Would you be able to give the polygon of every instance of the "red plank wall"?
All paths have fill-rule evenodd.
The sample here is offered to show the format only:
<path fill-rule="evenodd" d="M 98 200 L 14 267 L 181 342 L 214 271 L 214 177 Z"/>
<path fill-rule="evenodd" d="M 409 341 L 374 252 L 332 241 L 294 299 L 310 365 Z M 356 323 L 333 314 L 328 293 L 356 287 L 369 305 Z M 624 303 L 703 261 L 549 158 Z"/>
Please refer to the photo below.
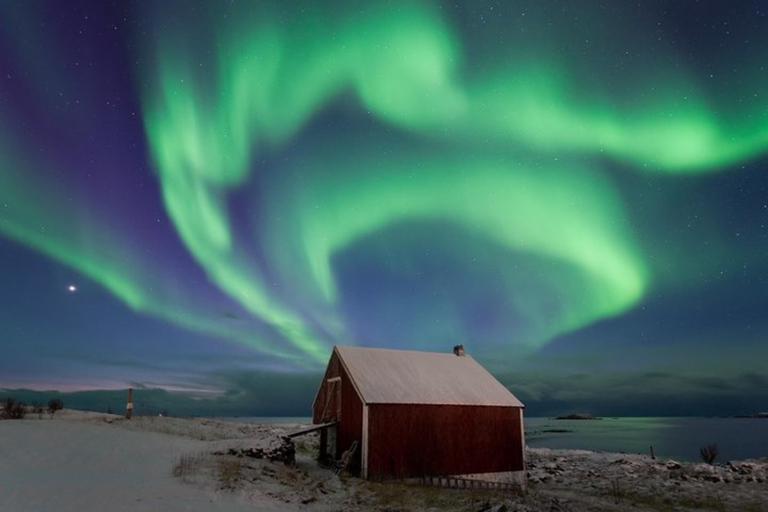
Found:
<path fill-rule="evenodd" d="M 326 401 L 326 393 L 329 387 L 327 380 L 336 377 L 341 377 L 341 414 L 340 423 L 337 428 L 337 451 L 335 455 L 337 460 L 341 458 L 342 453 L 350 447 L 353 441 L 357 440 L 359 444 L 356 454 L 349 466 L 349 470 L 353 472 L 359 471 L 362 445 L 362 420 L 363 408 L 362 403 L 349 377 L 344 370 L 335 352 L 332 356 L 315 402 L 313 412 L 313 423 L 320 423 L 327 419 L 321 417 Z"/>
<path fill-rule="evenodd" d="M 524 470 L 519 408 L 508 407 L 400 404 L 373 404 L 369 406 L 368 478 L 405 478 L 425 476 L 515 471 Z"/>

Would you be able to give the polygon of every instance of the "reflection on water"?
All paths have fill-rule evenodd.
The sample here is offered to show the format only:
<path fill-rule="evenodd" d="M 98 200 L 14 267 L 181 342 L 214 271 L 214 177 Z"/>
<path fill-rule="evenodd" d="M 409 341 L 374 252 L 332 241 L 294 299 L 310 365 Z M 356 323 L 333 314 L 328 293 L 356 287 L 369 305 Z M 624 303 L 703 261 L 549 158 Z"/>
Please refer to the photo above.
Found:
<path fill-rule="evenodd" d="M 768 419 L 748 418 L 703 418 L 681 417 L 606 418 L 598 420 L 559 420 L 533 417 L 525 419 L 527 445 L 534 447 L 539 447 L 650 454 L 651 445 L 657 457 L 689 461 L 701 461 L 699 450 L 702 446 L 717 444 L 719 452 L 715 462 L 761 457 L 768 457 Z"/>

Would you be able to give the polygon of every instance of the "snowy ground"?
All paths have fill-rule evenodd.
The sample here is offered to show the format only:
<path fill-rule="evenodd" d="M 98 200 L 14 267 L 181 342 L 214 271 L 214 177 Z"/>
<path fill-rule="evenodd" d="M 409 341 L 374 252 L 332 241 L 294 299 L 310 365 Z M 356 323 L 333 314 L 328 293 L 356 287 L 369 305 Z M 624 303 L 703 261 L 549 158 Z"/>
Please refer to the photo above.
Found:
<path fill-rule="evenodd" d="M 109 510 L 114 511 L 235 511 L 360 510 L 573 511 L 667 510 L 768 511 L 768 459 L 713 466 L 652 460 L 648 456 L 539 449 L 529 449 L 529 487 L 526 493 L 428 488 L 402 483 L 371 483 L 346 475 L 339 476 L 315 464 L 316 438 L 311 435 L 296 439 L 296 464 L 290 467 L 280 462 L 230 455 L 250 451 L 271 451 L 281 444 L 280 435 L 297 429 L 298 425 L 261 425 L 226 423 L 212 420 L 138 417 L 129 421 L 102 414 L 62 411 L 53 419 L 0 420 L 0 511 L 16 512 Z"/>
<path fill-rule="evenodd" d="M 208 451 L 208 444 L 203 441 L 159 433 L 128 430 L 104 421 L 104 415 L 76 414 L 64 412 L 54 419 L 0 420 L 0 510 L 9 512 L 42 511 L 80 512 L 101 510 L 120 511 L 170 511 L 253 510 L 253 506 L 229 494 L 212 492 L 204 486 L 188 485 L 173 476 L 172 469 L 182 454 Z M 275 505 L 272 510 L 285 510 Z"/>
<path fill-rule="evenodd" d="M 528 477 L 530 494 L 538 494 L 545 502 L 558 503 L 563 506 L 553 510 L 639 510 L 689 511 L 699 510 L 768 512 L 768 459 L 729 462 L 725 464 L 684 463 L 668 460 L 652 460 L 650 456 L 635 454 L 598 453 L 586 451 L 535 449 L 528 451 Z"/>

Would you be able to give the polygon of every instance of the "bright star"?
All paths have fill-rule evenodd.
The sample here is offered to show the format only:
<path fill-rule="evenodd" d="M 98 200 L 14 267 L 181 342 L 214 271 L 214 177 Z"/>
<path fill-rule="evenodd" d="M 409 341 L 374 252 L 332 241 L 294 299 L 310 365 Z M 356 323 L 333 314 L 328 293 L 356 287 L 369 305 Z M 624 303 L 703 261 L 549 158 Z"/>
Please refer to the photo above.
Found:
<path fill-rule="evenodd" d="M 78 290 L 77 289 L 75 285 L 69 285 L 68 287 L 68 291 L 70 292 L 74 292 Z"/>

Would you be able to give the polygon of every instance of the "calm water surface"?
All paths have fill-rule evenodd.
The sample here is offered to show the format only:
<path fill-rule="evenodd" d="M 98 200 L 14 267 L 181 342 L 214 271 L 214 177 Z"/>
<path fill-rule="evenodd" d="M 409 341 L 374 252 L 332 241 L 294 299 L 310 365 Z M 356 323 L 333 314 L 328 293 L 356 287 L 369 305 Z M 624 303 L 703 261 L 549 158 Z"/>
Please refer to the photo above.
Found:
<path fill-rule="evenodd" d="M 597 451 L 637 453 L 649 454 L 652 445 L 657 457 L 688 461 L 701 461 L 699 448 L 715 443 L 718 447 L 718 455 L 714 462 L 762 457 L 768 457 L 768 419 L 756 418 L 645 417 L 639 418 L 606 418 L 598 420 L 560 420 L 532 417 L 525 420 L 527 442 L 529 446 L 565 449 L 583 449 Z"/>

